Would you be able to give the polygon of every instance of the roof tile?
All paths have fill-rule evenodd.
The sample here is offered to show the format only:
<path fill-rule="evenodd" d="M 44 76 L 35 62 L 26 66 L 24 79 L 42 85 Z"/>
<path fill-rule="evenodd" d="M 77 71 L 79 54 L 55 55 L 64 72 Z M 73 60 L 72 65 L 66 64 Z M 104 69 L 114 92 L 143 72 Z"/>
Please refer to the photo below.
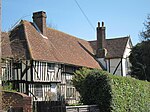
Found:
<path fill-rule="evenodd" d="M 106 59 L 107 58 L 119 58 L 123 57 L 123 56 L 127 42 L 129 39 L 129 37 L 120 37 L 120 38 L 106 39 L 105 43 L 106 41 L 105 47 L 107 51 Z M 88 41 L 90 42 L 93 49 L 96 50 L 97 48 L 96 44 L 96 40 L 94 41 Z"/>
<path fill-rule="evenodd" d="M 23 41 L 24 42 L 13 42 L 11 43 L 11 47 L 13 54 L 13 55 L 18 53 L 17 57 L 18 56 L 21 56 L 25 58 L 26 59 L 30 59 L 44 61 L 52 62 L 63 63 L 73 65 L 86 67 L 93 68 L 101 68 L 98 62 L 94 59 L 94 55 L 93 50 L 89 42 L 75 37 L 64 33 L 57 30 L 51 29 L 52 28 L 47 28 L 47 38 L 43 38 L 43 37 L 35 28 L 32 23 L 31 23 L 27 21 L 23 21 L 20 26 L 16 27 L 17 30 L 12 31 L 14 32 L 12 33 L 16 35 L 12 37 L 15 39 L 16 38 Z M 15 47 L 18 46 L 19 48 Z"/>

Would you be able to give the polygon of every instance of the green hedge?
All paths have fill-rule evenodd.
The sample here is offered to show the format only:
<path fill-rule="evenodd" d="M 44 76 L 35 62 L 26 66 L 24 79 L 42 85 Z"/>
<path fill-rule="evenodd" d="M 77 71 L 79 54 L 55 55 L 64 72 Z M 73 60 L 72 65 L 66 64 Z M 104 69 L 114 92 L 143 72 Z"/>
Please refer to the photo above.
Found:
<path fill-rule="evenodd" d="M 109 83 L 111 84 L 111 88 L 112 94 L 111 92 L 112 97 L 112 101 L 111 106 L 113 110 L 113 112 L 150 112 L 150 83 L 145 81 L 142 81 L 130 78 L 125 77 L 121 77 L 117 76 L 109 75 L 110 80 L 111 79 Z"/>
<path fill-rule="evenodd" d="M 149 82 L 141 81 L 134 79 L 125 77 L 115 76 L 103 71 L 97 70 L 89 70 L 84 68 L 76 72 L 75 76 L 73 79 L 73 83 L 79 92 L 81 96 L 81 101 L 85 104 L 95 104 L 99 105 L 100 109 L 101 112 L 150 112 L 150 84 Z M 79 75 L 84 77 L 79 77 L 79 80 L 78 77 Z M 88 70 L 88 72 L 84 72 L 87 70 Z M 86 74 L 81 74 L 84 73 Z"/>

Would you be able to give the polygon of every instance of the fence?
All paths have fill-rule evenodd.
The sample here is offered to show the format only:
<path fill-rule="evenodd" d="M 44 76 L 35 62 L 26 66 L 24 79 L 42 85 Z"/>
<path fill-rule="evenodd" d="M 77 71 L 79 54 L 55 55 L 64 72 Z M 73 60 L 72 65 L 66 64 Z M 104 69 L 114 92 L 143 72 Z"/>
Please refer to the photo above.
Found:
<path fill-rule="evenodd" d="M 65 103 L 61 101 L 34 101 L 33 104 L 33 112 L 66 112 L 66 110 Z"/>
<path fill-rule="evenodd" d="M 93 105 L 85 105 L 81 106 L 66 106 L 66 112 L 100 112 L 100 111 L 98 107 L 99 106 Z"/>
<path fill-rule="evenodd" d="M 59 101 L 34 101 L 33 104 L 33 112 L 100 112 L 99 107 L 96 105 L 91 105 L 75 106 L 65 106 L 65 102 Z"/>

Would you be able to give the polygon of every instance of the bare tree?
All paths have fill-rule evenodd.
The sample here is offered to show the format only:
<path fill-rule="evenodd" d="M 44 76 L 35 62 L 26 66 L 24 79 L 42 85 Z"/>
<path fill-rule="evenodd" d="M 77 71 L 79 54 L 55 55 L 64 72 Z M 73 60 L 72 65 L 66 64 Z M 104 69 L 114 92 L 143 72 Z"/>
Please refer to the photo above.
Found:
<path fill-rule="evenodd" d="M 146 41 L 150 40 L 150 14 L 148 14 L 147 19 L 143 24 L 144 24 L 144 29 L 141 33 L 140 31 L 140 39 L 141 37 L 142 41 Z"/>
<path fill-rule="evenodd" d="M 51 22 L 46 25 L 50 28 L 57 29 L 57 25 Z"/>

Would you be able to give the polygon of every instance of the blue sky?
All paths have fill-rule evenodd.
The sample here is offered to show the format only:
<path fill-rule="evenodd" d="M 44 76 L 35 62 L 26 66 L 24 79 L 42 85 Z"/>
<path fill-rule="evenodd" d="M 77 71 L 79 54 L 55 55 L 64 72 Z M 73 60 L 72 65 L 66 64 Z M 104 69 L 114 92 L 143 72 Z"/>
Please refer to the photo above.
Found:
<path fill-rule="evenodd" d="M 20 19 L 31 21 L 32 21 L 32 13 L 34 12 L 44 10 L 47 14 L 47 24 L 51 24 L 57 29 L 64 32 L 86 40 L 92 40 L 96 39 L 96 31 L 90 26 L 78 7 L 74 0 L 2 0 L 2 29 L 3 31 L 7 31 Z M 110 38 L 130 35 L 130 36 L 132 40 L 133 44 L 135 44 L 140 41 L 139 40 L 139 36 L 138 35 L 140 31 L 144 28 L 143 22 L 146 20 L 147 16 L 150 12 L 150 5 L 149 7 L 150 1 L 148 0 L 77 0 L 81 7 L 84 11 L 95 28 L 96 30 L 97 23 L 99 21 L 105 21 L 107 39 L 108 38 Z"/>

